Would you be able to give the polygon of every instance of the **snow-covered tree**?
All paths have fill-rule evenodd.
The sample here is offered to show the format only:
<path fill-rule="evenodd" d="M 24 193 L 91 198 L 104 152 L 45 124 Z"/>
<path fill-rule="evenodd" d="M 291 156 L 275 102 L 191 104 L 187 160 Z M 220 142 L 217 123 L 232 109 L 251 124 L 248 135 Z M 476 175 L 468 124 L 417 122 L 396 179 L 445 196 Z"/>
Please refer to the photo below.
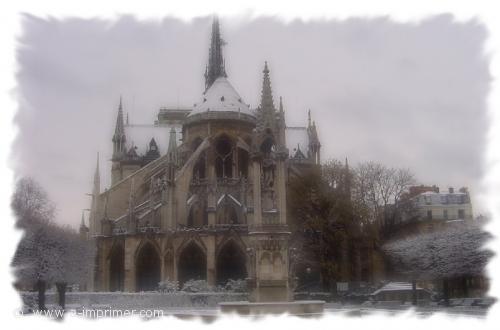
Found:
<path fill-rule="evenodd" d="M 158 287 L 160 292 L 169 293 L 175 292 L 179 291 L 179 282 L 177 281 L 169 280 L 160 281 Z"/>
<path fill-rule="evenodd" d="M 76 284 L 80 285 L 84 284 L 89 277 L 94 256 L 94 245 L 89 241 L 79 235 L 74 229 L 67 227 L 62 227 L 54 226 L 51 232 L 51 236 L 54 242 L 53 255 L 57 261 L 53 265 L 49 272 L 49 279 L 56 284 L 59 296 L 59 302 L 62 308 L 64 308 L 65 302 L 65 293 L 68 284 Z"/>
<path fill-rule="evenodd" d="M 182 291 L 195 293 L 198 292 L 210 292 L 214 290 L 214 287 L 209 286 L 207 281 L 205 280 L 196 280 L 192 279 L 187 281 L 183 284 Z"/>
<path fill-rule="evenodd" d="M 456 277 L 482 275 L 487 262 L 492 255 L 491 251 L 484 249 L 483 245 L 491 236 L 483 230 L 477 222 L 453 222 L 437 231 L 413 236 L 386 243 L 382 248 L 388 258 L 389 263 L 397 274 L 405 275 L 413 280 L 442 280 L 446 291 L 448 280 Z M 444 292 L 446 299 L 448 292 Z"/>
<path fill-rule="evenodd" d="M 33 179 L 29 177 L 25 177 L 18 180 L 12 199 L 11 205 L 15 215 L 17 226 L 21 228 L 31 227 L 35 225 L 39 225 L 48 223 L 53 220 L 55 212 L 55 205 L 50 199 L 46 191 Z"/>
<path fill-rule="evenodd" d="M 77 232 L 67 227 L 60 227 L 52 222 L 55 208 L 45 191 L 33 179 L 25 178 L 18 181 L 13 198 L 12 205 L 19 227 L 24 228 L 24 234 L 17 248 L 12 262 L 19 282 L 25 285 L 32 285 L 38 289 L 39 309 L 45 309 L 45 290 L 48 283 L 56 284 L 60 293 L 60 303 L 64 306 L 64 293 L 68 282 L 77 284 L 84 283 L 89 274 L 93 256 L 93 249 L 89 242 L 79 236 Z"/>

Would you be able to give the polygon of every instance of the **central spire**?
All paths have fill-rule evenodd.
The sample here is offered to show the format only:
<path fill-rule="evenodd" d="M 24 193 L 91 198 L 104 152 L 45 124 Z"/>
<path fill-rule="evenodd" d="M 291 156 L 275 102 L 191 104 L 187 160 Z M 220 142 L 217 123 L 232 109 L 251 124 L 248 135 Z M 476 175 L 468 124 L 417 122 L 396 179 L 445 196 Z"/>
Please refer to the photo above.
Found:
<path fill-rule="evenodd" d="M 210 87 L 217 78 L 222 77 L 227 77 L 225 70 L 225 64 L 224 59 L 222 53 L 222 46 L 225 44 L 223 40 L 220 35 L 220 31 L 218 18 L 215 16 L 212 26 L 211 44 L 209 52 L 209 62 L 205 72 L 205 86 L 206 90 Z"/>

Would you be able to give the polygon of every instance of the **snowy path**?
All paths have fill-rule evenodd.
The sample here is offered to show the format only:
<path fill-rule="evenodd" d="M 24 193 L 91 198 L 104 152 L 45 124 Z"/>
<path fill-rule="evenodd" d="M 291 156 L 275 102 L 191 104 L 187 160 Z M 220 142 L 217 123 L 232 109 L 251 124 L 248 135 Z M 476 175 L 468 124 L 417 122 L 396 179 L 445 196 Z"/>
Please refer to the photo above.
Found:
<path fill-rule="evenodd" d="M 394 315 L 408 312 L 412 310 L 418 316 L 428 317 L 436 314 L 437 313 L 441 313 L 449 315 L 481 318 L 485 318 L 488 310 L 483 308 L 451 307 L 447 308 L 443 307 L 420 307 L 413 309 L 406 306 L 396 306 L 392 308 L 384 307 L 386 308 L 380 308 L 360 306 L 353 305 L 349 306 L 343 306 L 336 304 L 327 304 L 325 306 L 325 313 L 330 313 L 335 314 L 342 313 L 351 316 L 362 316 L 380 312 Z"/>
<path fill-rule="evenodd" d="M 323 314 L 294 315 L 296 316 L 313 317 L 319 317 L 323 315 L 340 315 L 354 317 L 358 317 L 370 315 L 377 313 L 383 313 L 389 316 L 394 316 L 406 313 L 412 311 L 418 316 L 425 317 L 430 317 L 438 313 L 458 317 L 462 317 L 485 318 L 488 310 L 483 308 L 459 307 L 451 307 L 447 308 L 443 307 L 419 307 L 413 310 L 407 306 L 397 306 L 390 308 L 379 308 L 354 305 L 345 305 L 326 303 Z M 199 317 L 207 321 L 212 321 L 221 315 L 220 311 L 218 307 L 169 307 L 165 308 L 159 308 L 156 310 L 161 310 L 163 317 L 167 316 L 171 316 L 188 319 Z M 106 309 L 113 308 L 117 310 L 125 309 L 116 306 L 102 305 L 94 305 L 93 308 L 101 309 Z M 67 311 L 81 311 L 83 306 L 70 304 L 67 307 Z M 57 305 L 47 305 L 48 308 L 55 310 L 60 308 Z M 257 315 L 249 315 L 248 317 L 254 317 Z"/>
<path fill-rule="evenodd" d="M 341 314 L 347 316 L 358 317 L 382 312 L 391 315 L 395 315 L 405 313 L 412 309 L 406 307 L 396 308 L 369 308 L 358 306 L 340 306 L 333 304 L 326 304 L 325 306 L 324 315 L 333 314 Z M 425 317 L 429 317 L 437 313 L 441 313 L 461 317 L 485 318 L 487 313 L 487 309 L 462 308 L 458 308 L 420 308 L 414 309 L 414 313 L 419 316 Z M 183 316 L 208 316 L 215 317 L 220 315 L 219 309 L 213 307 L 211 308 L 172 308 L 164 309 L 164 315 Z M 322 316 L 320 315 L 306 315 L 309 316 Z"/>

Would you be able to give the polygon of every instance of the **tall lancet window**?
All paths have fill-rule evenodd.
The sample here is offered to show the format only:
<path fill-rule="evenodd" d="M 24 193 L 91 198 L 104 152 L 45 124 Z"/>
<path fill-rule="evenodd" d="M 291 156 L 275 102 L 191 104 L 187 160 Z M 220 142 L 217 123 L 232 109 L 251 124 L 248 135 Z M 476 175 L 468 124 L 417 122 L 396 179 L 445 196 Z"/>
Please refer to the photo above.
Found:
<path fill-rule="evenodd" d="M 206 153 L 202 152 L 199 156 L 193 168 L 193 179 L 197 180 L 206 178 Z M 202 142 L 201 138 L 197 137 L 194 141 L 192 145 L 192 151 L 194 154 Z"/>
<path fill-rule="evenodd" d="M 238 166 L 239 176 L 244 178 L 248 178 L 248 170 L 249 158 L 248 153 L 247 151 L 240 148 L 238 150 Z"/>
<path fill-rule="evenodd" d="M 226 137 L 222 137 L 217 140 L 215 147 L 215 169 L 217 178 L 231 178 L 233 175 L 233 148 L 230 140 Z"/>

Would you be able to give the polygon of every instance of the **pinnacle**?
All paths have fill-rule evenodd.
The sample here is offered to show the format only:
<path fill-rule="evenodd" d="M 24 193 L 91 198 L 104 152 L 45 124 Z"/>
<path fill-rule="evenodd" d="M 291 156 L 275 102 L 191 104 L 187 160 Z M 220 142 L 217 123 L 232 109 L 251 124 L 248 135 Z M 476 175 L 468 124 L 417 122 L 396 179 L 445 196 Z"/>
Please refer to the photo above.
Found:
<path fill-rule="evenodd" d="M 274 105 L 270 80 L 269 73 L 270 72 L 267 65 L 267 61 L 266 60 L 265 65 L 263 72 L 264 73 L 262 90 L 261 103 L 261 107 L 263 110 L 270 109 L 274 110 Z"/>

